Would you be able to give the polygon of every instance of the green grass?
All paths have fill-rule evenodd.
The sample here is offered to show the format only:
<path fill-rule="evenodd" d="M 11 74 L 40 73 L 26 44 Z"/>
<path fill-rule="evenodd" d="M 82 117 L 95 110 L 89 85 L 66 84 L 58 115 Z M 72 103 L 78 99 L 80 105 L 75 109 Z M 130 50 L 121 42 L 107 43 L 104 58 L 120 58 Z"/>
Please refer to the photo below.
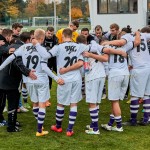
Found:
<path fill-rule="evenodd" d="M 57 133 L 50 131 L 50 126 L 55 123 L 56 96 L 56 84 L 55 83 L 51 92 L 51 97 L 52 107 L 47 108 L 47 112 L 45 121 L 44 128 L 49 131 L 48 135 L 44 137 L 35 137 L 36 127 L 36 122 L 32 114 L 32 111 L 25 113 L 18 114 L 18 120 L 22 123 L 22 127 L 23 131 L 18 133 L 7 133 L 5 127 L 0 127 L 0 150 L 15 150 L 19 149 L 24 150 L 78 150 L 149 150 L 150 144 L 150 133 L 149 126 L 143 127 L 139 126 L 135 127 L 124 127 L 124 132 L 120 133 L 106 131 L 100 128 L 101 135 L 89 135 L 85 134 L 84 130 L 86 125 L 90 123 L 90 119 L 89 115 L 88 106 L 85 102 L 85 100 L 81 101 L 78 106 L 78 114 L 76 122 L 74 129 L 75 134 L 71 137 L 66 137 L 65 133 L 68 123 L 69 107 L 66 107 L 65 112 L 65 116 L 63 122 L 63 133 Z M 103 100 L 101 105 L 100 105 L 99 124 L 103 123 L 107 123 L 109 118 L 110 108 L 110 104 L 108 100 Z M 126 104 L 126 100 L 121 103 L 123 121 L 129 120 L 129 104 Z M 140 109 L 139 118 L 142 116 L 141 110 Z M 7 117 L 7 114 L 4 115 Z"/>

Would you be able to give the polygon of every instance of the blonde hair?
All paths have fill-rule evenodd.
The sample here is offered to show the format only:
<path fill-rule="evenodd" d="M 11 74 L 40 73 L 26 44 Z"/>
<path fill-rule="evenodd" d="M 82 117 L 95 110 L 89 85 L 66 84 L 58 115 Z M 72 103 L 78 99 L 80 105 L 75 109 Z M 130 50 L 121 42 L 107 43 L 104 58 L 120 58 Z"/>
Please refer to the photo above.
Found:
<path fill-rule="evenodd" d="M 34 37 L 36 40 L 43 39 L 45 36 L 45 31 L 42 29 L 36 29 L 34 33 Z"/>

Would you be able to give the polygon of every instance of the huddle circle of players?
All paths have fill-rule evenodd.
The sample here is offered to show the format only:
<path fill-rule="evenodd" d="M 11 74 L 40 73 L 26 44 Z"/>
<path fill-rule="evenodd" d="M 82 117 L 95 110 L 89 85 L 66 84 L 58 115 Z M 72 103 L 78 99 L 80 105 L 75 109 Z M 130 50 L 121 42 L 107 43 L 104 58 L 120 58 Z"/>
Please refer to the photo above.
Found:
<path fill-rule="evenodd" d="M 77 105 L 80 100 L 82 100 L 82 94 L 84 94 L 84 87 L 85 89 L 85 99 L 89 106 L 89 110 L 91 119 L 91 123 L 86 126 L 85 133 L 98 135 L 100 134 L 98 122 L 99 118 L 99 103 L 101 102 L 106 76 L 108 76 L 108 98 L 111 103 L 112 112 L 107 124 L 100 124 L 105 130 L 123 132 L 123 124 L 126 125 L 137 126 L 137 114 L 141 100 L 142 100 L 144 111 L 143 119 L 138 124 L 144 126 L 149 124 L 150 102 L 150 51 L 148 47 L 150 38 L 150 27 L 145 27 L 141 29 L 141 31 L 132 32 L 130 26 L 128 26 L 119 31 L 119 26 L 115 23 L 110 25 L 110 32 L 103 32 L 100 25 L 95 26 L 95 35 L 90 35 L 88 28 L 83 28 L 80 36 L 76 31 L 79 26 L 78 22 L 75 20 L 70 22 L 68 28 L 58 30 L 55 36 L 53 27 L 48 27 L 46 32 L 42 29 L 36 29 L 33 35 L 25 32 L 14 38 L 13 44 L 9 44 L 14 34 L 11 29 L 3 29 L 0 38 L 0 54 L 1 58 L 0 73 L 0 101 L 2 104 L 2 95 L 7 96 L 8 102 L 8 113 L 7 132 L 17 132 L 21 130 L 18 126 L 20 125 L 17 119 L 17 113 L 18 101 L 15 100 L 21 96 L 18 89 L 21 78 L 19 80 L 12 75 L 10 66 L 17 66 L 20 74 L 23 74 L 23 87 L 27 90 L 33 105 L 33 113 L 37 122 L 37 129 L 36 136 L 43 136 L 49 133 L 43 127 L 46 111 L 46 107 L 49 102 L 50 97 L 49 86 L 51 87 L 52 82 L 52 78 L 58 83 L 57 92 L 56 124 L 51 126 L 51 130 L 57 132 L 63 132 L 62 124 L 65 106 L 70 106 L 69 123 L 66 132 L 66 136 L 72 136 L 74 133 L 73 128 L 77 114 Z M 121 111 L 119 101 L 124 99 L 129 84 L 131 97 L 130 104 L 130 111 L 131 115 L 129 121 L 122 123 Z M 9 88 L 10 85 L 4 79 L 7 74 L 7 80 L 11 80 L 11 84 L 16 82 L 16 87 Z M 2 117 L 0 119 L 4 122 L 3 113 L 0 112 Z M 56 76 L 53 71 L 57 72 Z M 16 30 L 21 26 L 17 26 Z M 116 122 L 116 126 L 112 125 Z M 18 41 L 21 44 L 18 46 Z M 51 82 L 49 84 L 49 78 Z"/>

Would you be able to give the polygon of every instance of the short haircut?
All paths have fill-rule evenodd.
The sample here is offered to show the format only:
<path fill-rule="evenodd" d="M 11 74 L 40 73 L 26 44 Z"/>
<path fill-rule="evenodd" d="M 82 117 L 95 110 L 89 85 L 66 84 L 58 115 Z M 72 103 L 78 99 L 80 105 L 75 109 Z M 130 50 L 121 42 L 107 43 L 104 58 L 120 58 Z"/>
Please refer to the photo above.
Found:
<path fill-rule="evenodd" d="M 14 32 L 10 29 L 3 29 L 2 32 L 2 36 L 6 37 L 7 36 L 11 36 L 13 33 Z"/>
<path fill-rule="evenodd" d="M 31 37 L 30 36 L 30 32 L 22 32 L 20 35 L 20 40 L 24 42 L 25 43 L 28 39 L 29 41 Z"/>
<path fill-rule="evenodd" d="M 96 26 L 95 27 L 95 31 L 99 31 L 101 28 L 101 32 L 103 30 L 102 27 L 103 26 L 98 25 Z"/>
<path fill-rule="evenodd" d="M 150 27 L 148 26 L 144 27 L 141 29 L 142 34 L 143 33 L 150 33 Z"/>
<path fill-rule="evenodd" d="M 77 27 L 78 29 L 79 25 L 79 22 L 76 20 L 71 21 L 69 24 L 71 24 Z"/>
<path fill-rule="evenodd" d="M 42 29 L 36 29 L 34 33 L 34 38 L 38 40 L 45 37 L 45 31 Z"/>
<path fill-rule="evenodd" d="M 76 40 L 77 43 L 81 43 L 86 44 L 87 42 L 87 40 L 84 35 L 79 35 Z"/>
<path fill-rule="evenodd" d="M 124 27 L 124 29 L 123 27 L 121 31 L 123 31 L 127 33 L 132 33 L 132 32 L 131 28 Z"/>
<path fill-rule="evenodd" d="M 72 30 L 68 28 L 64 29 L 62 33 L 64 36 L 65 37 L 72 38 Z"/>
<path fill-rule="evenodd" d="M 47 31 L 53 32 L 54 30 L 54 28 L 52 27 L 47 27 Z"/>
<path fill-rule="evenodd" d="M 89 34 L 89 29 L 87 28 L 83 28 L 82 27 L 81 32 L 84 31 L 88 31 Z"/>
<path fill-rule="evenodd" d="M 23 28 L 23 25 L 19 23 L 15 23 L 12 25 L 12 29 Z"/>
<path fill-rule="evenodd" d="M 114 23 L 110 25 L 110 29 L 116 28 L 114 29 L 119 30 L 119 25 L 115 23 Z"/>

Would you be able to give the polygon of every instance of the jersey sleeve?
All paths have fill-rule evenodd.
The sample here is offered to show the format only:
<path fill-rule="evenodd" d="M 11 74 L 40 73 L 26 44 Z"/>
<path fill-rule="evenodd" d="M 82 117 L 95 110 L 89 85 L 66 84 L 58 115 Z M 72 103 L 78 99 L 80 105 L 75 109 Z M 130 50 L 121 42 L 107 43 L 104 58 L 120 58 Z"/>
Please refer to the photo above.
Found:
<path fill-rule="evenodd" d="M 58 45 L 56 45 L 50 50 L 49 51 L 49 55 L 50 53 L 51 57 L 58 56 L 59 54 L 59 49 Z"/>
<path fill-rule="evenodd" d="M 150 33 L 145 33 L 146 40 L 149 41 L 150 39 Z"/>
<path fill-rule="evenodd" d="M 129 38 L 128 34 L 124 34 L 126 35 L 121 36 L 121 40 L 122 39 L 126 40 L 126 42 L 129 42 Z"/>
<path fill-rule="evenodd" d="M 80 55 L 78 58 L 78 60 L 84 60 L 83 55 Z"/>
<path fill-rule="evenodd" d="M 132 42 L 128 42 L 125 46 L 125 48 L 126 52 L 127 52 L 133 49 L 134 47 L 134 43 Z"/>
<path fill-rule="evenodd" d="M 48 77 L 49 76 L 56 81 L 59 79 L 49 68 L 47 65 L 47 60 L 45 59 L 41 59 L 41 65 L 43 72 L 44 70 L 46 74 L 47 72 Z"/>
<path fill-rule="evenodd" d="M 37 45 L 36 43 L 36 49 L 41 57 L 45 59 L 47 59 L 51 58 L 51 54 L 47 52 L 46 48 L 45 48 L 38 43 Z"/>

